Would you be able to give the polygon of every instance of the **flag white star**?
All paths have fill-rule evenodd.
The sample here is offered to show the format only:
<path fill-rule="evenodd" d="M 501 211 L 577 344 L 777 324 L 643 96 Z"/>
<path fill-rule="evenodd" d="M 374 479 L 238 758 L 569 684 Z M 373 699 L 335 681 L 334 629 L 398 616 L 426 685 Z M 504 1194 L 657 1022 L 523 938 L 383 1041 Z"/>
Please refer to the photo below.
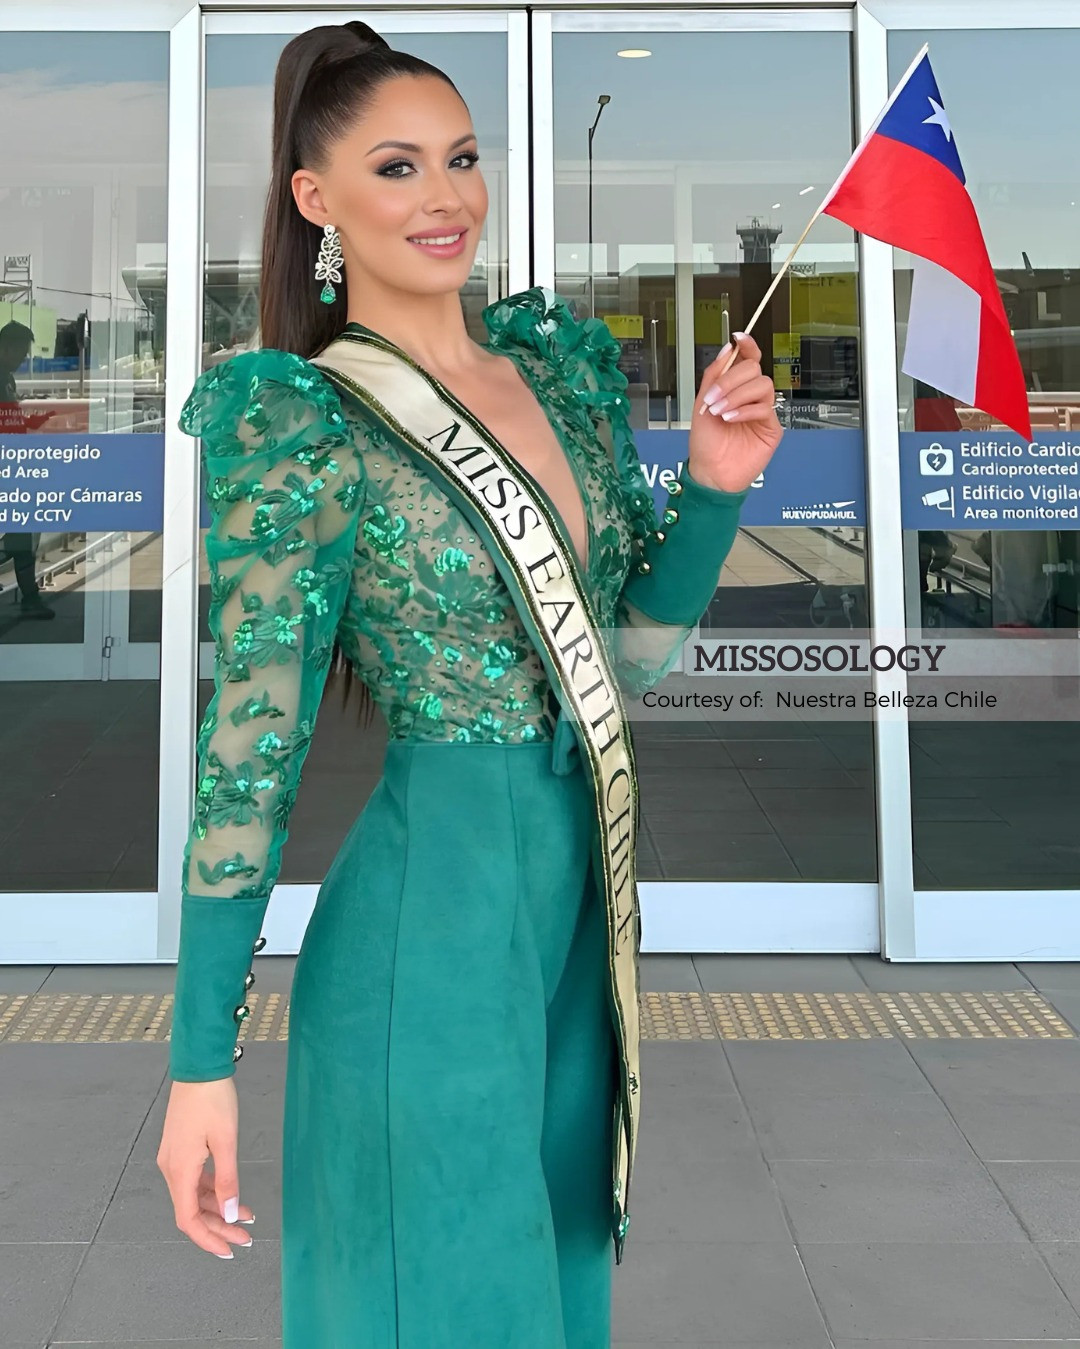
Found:
<path fill-rule="evenodd" d="M 952 141 L 952 129 L 944 108 L 930 96 L 928 100 L 934 110 L 931 116 L 923 120 L 923 124 L 938 125 L 943 131 L 947 141 Z"/>

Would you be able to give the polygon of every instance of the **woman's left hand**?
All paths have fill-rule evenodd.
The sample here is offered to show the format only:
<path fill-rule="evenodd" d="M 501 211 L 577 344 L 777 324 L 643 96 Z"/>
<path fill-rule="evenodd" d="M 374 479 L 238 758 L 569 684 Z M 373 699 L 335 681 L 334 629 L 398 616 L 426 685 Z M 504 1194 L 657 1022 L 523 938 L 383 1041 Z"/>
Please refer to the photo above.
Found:
<path fill-rule="evenodd" d="M 688 469 L 692 478 L 701 485 L 731 492 L 743 491 L 759 476 L 775 452 L 783 433 L 775 408 L 776 391 L 772 380 L 761 372 L 761 351 L 752 336 L 735 337 L 739 355 L 725 375 L 718 374 L 730 355 L 730 345 L 705 369 L 691 419 Z M 711 411 L 705 400 L 714 408 L 720 407 L 719 413 Z"/>

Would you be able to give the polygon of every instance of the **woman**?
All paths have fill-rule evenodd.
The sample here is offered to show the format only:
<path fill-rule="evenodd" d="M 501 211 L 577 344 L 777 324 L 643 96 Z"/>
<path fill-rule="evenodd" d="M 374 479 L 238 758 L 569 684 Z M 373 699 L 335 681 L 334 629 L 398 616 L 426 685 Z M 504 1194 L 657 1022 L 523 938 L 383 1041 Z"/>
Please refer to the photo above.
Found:
<path fill-rule="evenodd" d="M 722 355 L 704 374 L 688 456 L 660 530 L 630 432 L 617 344 L 600 321 L 577 322 L 559 296 L 535 287 L 486 308 L 487 343 L 467 337 L 458 293 L 469 275 L 488 203 L 469 115 L 450 79 L 355 22 L 307 31 L 286 46 L 276 72 L 272 178 L 265 219 L 260 350 L 241 354 L 201 376 L 183 412 L 183 429 L 201 437 L 213 522 L 207 541 L 217 653 L 215 694 L 199 737 L 199 787 L 186 862 L 170 1068 L 174 1079 L 159 1157 L 181 1228 L 202 1249 L 230 1259 L 253 1216 L 238 1200 L 234 1067 L 251 963 L 334 646 L 390 723 L 384 774 L 325 877 L 297 960 L 291 997 L 283 1147 L 282 1272 L 285 1349 L 559 1349 L 609 1344 L 611 1242 L 621 1260 L 637 1119 L 637 912 L 632 863 L 637 814 L 632 752 L 619 690 L 638 693 L 662 675 L 710 599 L 747 490 L 781 437 L 757 345 L 744 338 L 735 368 L 718 379 Z"/>

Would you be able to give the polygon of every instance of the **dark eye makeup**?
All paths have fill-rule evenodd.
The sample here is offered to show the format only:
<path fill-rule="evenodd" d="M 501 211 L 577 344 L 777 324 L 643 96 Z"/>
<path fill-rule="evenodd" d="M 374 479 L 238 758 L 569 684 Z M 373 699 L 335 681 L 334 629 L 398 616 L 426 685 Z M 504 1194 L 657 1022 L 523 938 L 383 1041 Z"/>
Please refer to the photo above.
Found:
<path fill-rule="evenodd" d="M 413 168 L 412 161 L 404 158 L 397 158 L 381 166 L 377 171 L 379 175 L 391 178 L 399 178 L 409 176 L 391 171 L 400 167 Z M 479 161 L 480 155 L 473 151 L 466 151 L 455 156 L 451 163 L 464 160 L 469 170 Z"/>

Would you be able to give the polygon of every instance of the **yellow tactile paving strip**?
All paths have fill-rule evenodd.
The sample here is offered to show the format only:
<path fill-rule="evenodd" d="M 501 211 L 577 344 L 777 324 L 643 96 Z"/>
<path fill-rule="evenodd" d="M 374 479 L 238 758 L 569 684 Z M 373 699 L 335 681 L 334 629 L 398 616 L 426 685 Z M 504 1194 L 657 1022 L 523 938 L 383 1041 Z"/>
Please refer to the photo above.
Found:
<path fill-rule="evenodd" d="M 838 993 L 746 993 L 646 992 L 641 995 L 642 1039 L 662 1041 L 733 1040 L 983 1039 L 1077 1039 L 1077 1033 L 1039 993 L 1021 991 L 979 992 L 864 992 Z M 162 1042 L 169 1039 L 173 1002 L 172 994 L 52 994 L 0 995 L 0 1042 L 29 1044 Z M 288 1039 L 288 994 L 280 992 L 261 994 L 250 991 L 246 998 L 252 1014 L 237 1029 L 240 1043 Z"/>
<path fill-rule="evenodd" d="M 643 1038 L 661 1040 L 705 1039 L 744 1040 L 840 1040 L 890 1038 L 911 1039 L 1027 1039 L 1076 1038 L 1076 1032 L 1039 994 L 1025 991 L 981 992 L 882 992 L 840 993 L 644 993 L 641 998 Z"/>

